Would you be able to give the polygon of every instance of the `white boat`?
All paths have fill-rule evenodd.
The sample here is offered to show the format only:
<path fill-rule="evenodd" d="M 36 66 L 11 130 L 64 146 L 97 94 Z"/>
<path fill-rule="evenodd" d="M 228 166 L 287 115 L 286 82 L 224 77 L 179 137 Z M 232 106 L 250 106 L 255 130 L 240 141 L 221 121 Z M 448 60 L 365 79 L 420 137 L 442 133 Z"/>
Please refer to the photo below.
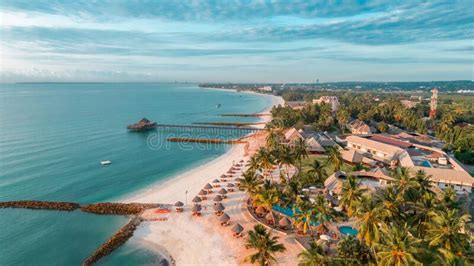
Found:
<path fill-rule="evenodd" d="M 99 162 L 103 165 L 108 165 L 112 163 L 110 160 L 107 160 Z"/>

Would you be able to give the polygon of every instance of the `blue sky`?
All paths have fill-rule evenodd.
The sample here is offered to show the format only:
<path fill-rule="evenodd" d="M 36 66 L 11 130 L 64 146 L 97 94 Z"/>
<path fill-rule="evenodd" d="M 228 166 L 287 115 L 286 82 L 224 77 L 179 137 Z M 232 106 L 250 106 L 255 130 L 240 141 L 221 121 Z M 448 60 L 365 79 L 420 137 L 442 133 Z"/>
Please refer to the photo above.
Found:
<path fill-rule="evenodd" d="M 203 1 L 189 0 L 135 1 L 39 1 L 1 0 L 0 5 L 0 77 L 2 82 L 31 81 L 147 81 L 282 82 L 347 81 L 398 81 L 474 79 L 474 1 L 323 1 L 261 1 L 238 0 Z"/>

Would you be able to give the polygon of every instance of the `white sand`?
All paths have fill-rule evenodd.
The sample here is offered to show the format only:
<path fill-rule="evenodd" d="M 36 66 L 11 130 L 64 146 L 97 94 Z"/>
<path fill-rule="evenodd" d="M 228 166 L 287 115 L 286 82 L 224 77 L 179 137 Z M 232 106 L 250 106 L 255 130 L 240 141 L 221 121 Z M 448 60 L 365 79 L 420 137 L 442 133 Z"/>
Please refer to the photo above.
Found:
<path fill-rule="evenodd" d="M 211 210 L 212 202 L 208 200 L 201 205 L 208 208 L 203 211 L 203 217 L 192 217 L 190 213 L 191 201 L 205 185 L 226 172 L 231 167 L 232 163 L 244 159 L 244 145 L 234 145 L 228 152 L 214 160 L 180 175 L 167 181 L 156 184 L 147 189 L 140 191 L 123 202 L 162 203 L 174 204 L 178 200 L 186 203 L 186 189 L 187 191 L 187 205 L 184 213 L 172 213 L 167 216 L 169 221 L 161 222 L 145 222 L 136 232 L 134 238 L 156 244 L 166 248 L 168 252 L 175 260 L 177 265 L 234 265 L 242 263 L 243 244 L 242 239 L 233 239 L 230 235 L 230 228 L 217 228 L 220 232 L 216 232 L 216 222 Z M 245 216 L 241 208 L 243 193 L 236 192 L 230 197 L 233 198 L 232 209 L 233 214 L 243 226 L 247 230 L 250 225 L 249 218 Z M 283 104 L 283 98 L 269 95 L 265 97 L 272 97 L 273 105 Z M 266 122 L 270 121 L 270 116 L 261 116 L 262 120 Z"/>

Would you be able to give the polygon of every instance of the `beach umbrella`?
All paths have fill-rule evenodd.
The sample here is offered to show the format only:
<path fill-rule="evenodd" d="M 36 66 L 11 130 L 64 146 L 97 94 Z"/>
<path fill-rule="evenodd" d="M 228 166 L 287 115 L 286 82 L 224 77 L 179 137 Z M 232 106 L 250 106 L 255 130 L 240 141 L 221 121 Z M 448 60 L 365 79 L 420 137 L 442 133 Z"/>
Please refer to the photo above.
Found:
<path fill-rule="evenodd" d="M 226 178 L 228 177 L 224 174 L 223 174 L 219 177 L 222 178 Z"/>
<path fill-rule="evenodd" d="M 204 189 L 209 190 L 213 188 L 211 184 L 207 183 L 204 188 Z"/>
<path fill-rule="evenodd" d="M 280 227 L 287 228 L 289 225 L 290 227 L 291 222 L 287 217 L 283 217 L 278 223 Z"/>
<path fill-rule="evenodd" d="M 197 196 L 193 198 L 192 202 L 197 203 L 201 202 L 202 201 L 200 197 Z"/>
<path fill-rule="evenodd" d="M 219 217 L 219 221 L 222 223 L 227 223 L 230 219 L 230 218 L 225 212 L 223 215 Z"/>
<path fill-rule="evenodd" d="M 216 195 L 213 199 L 213 201 L 218 202 L 222 201 L 222 197 L 220 195 Z"/>
<path fill-rule="evenodd" d="M 184 205 L 185 204 L 180 201 L 178 201 L 173 205 L 176 207 L 183 207 Z"/>
<path fill-rule="evenodd" d="M 193 207 L 192 211 L 195 212 L 199 212 L 203 209 L 202 208 L 200 204 L 195 204 Z"/>
<path fill-rule="evenodd" d="M 241 160 L 238 162 L 243 163 L 244 163 L 244 160 Z"/>
<path fill-rule="evenodd" d="M 275 219 L 274 215 L 272 211 L 271 211 L 265 216 L 265 220 L 266 218 L 267 222 L 271 222 L 273 224 L 275 223 Z"/>
<path fill-rule="evenodd" d="M 228 193 L 226 189 L 225 188 L 221 188 L 218 193 L 224 195 Z"/>
<path fill-rule="evenodd" d="M 231 231 L 235 234 L 237 235 L 240 234 L 243 230 L 244 228 L 238 223 L 237 223 L 232 227 Z"/>
<path fill-rule="evenodd" d="M 198 194 L 199 196 L 203 196 L 207 195 L 207 192 L 205 190 L 201 190 Z"/>
<path fill-rule="evenodd" d="M 218 183 L 221 182 L 217 179 L 215 179 L 211 182 L 214 183 Z"/>
<path fill-rule="evenodd" d="M 225 208 L 223 204 L 221 203 L 216 203 L 218 204 L 214 205 L 214 207 L 213 207 L 216 212 L 222 212 Z"/>
<path fill-rule="evenodd" d="M 325 241 L 330 241 L 331 239 L 332 238 L 328 235 L 322 234 L 324 235 L 320 235 L 320 239 L 324 240 Z"/>
<path fill-rule="evenodd" d="M 228 187 L 234 187 L 236 186 L 232 183 L 228 183 L 227 186 Z"/>

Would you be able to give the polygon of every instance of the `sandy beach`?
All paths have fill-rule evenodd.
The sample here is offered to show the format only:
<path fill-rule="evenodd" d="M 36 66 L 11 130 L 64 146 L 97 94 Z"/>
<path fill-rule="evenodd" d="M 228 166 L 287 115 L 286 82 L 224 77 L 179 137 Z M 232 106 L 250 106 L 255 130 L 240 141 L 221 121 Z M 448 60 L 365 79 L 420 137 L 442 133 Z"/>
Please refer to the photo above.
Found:
<path fill-rule="evenodd" d="M 187 202 L 184 213 L 173 212 L 166 215 L 166 221 L 154 222 L 144 222 L 140 228 L 135 232 L 134 240 L 152 243 L 165 248 L 168 254 L 173 257 L 177 265 L 233 265 L 242 264 L 243 258 L 248 253 L 243 246 L 243 238 L 236 239 L 231 236 L 230 227 L 221 227 L 214 216 L 212 209 L 212 200 L 202 201 L 203 213 L 201 217 L 191 217 L 192 200 L 205 185 L 226 172 L 234 163 L 242 159 L 247 160 L 244 156 L 244 145 L 234 145 L 223 155 L 203 165 L 160 183 L 151 186 L 124 200 L 124 202 L 157 203 L 173 204 L 177 201 Z M 247 216 L 247 212 L 243 208 L 244 193 L 240 192 L 232 192 L 223 203 L 226 207 L 225 211 L 231 218 L 231 223 L 239 222 L 247 231 L 253 223 L 252 218 Z M 283 98 L 269 95 L 261 95 L 265 97 L 272 97 L 272 105 L 261 113 L 268 113 L 272 106 L 283 104 Z M 262 122 L 267 122 L 272 118 L 269 116 L 261 116 Z M 157 250 L 160 254 L 162 251 Z"/>

